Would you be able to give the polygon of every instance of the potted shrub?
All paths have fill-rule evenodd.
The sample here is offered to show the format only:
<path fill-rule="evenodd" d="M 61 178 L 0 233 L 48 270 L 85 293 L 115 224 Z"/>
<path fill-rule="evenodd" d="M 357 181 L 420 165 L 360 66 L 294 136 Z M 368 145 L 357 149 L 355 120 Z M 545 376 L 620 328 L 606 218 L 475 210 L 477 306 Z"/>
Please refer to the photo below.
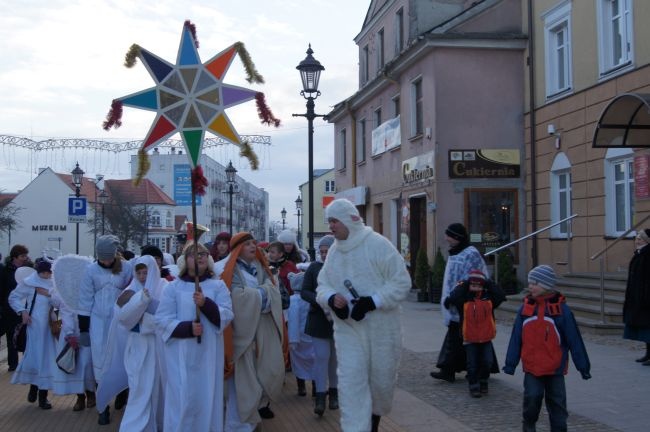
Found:
<path fill-rule="evenodd" d="M 430 299 L 432 303 L 440 303 L 441 299 L 442 289 L 445 269 L 446 263 L 443 256 L 439 246 L 435 254 L 434 261 L 432 266 L 431 275 L 431 297 Z"/>
<path fill-rule="evenodd" d="M 417 253 L 416 260 L 414 276 L 415 282 L 416 287 L 419 289 L 418 294 L 418 301 L 423 302 L 427 301 L 428 297 L 428 290 L 429 268 L 428 257 L 425 248 L 420 248 Z"/>
<path fill-rule="evenodd" d="M 516 270 L 514 266 L 512 254 L 509 250 L 504 250 L 498 253 L 498 283 L 505 295 L 510 295 L 517 294 L 518 290 L 518 281 L 516 277 Z"/>

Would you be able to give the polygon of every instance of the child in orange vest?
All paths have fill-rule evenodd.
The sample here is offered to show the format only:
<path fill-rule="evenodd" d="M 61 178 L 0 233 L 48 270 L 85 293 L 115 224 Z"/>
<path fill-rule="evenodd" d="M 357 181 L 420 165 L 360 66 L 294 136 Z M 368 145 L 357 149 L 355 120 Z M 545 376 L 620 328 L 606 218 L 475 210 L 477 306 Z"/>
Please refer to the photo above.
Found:
<path fill-rule="evenodd" d="M 496 326 L 493 311 L 505 300 L 505 296 L 500 288 L 486 278 L 485 274 L 478 270 L 471 270 L 468 275 L 468 279 L 459 283 L 452 291 L 448 298 L 449 302 L 458 309 L 460 316 L 460 322 L 467 361 L 467 379 L 469 383 L 469 392 L 472 397 L 479 398 L 483 395 L 488 393 L 488 380 L 495 356 L 492 341 L 496 335 Z"/>

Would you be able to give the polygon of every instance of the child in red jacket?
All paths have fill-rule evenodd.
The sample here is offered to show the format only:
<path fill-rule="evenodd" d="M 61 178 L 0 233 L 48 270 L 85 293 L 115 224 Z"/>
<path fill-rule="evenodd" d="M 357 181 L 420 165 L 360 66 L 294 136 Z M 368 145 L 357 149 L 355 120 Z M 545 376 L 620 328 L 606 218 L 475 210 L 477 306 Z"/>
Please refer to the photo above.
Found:
<path fill-rule="evenodd" d="M 564 376 L 567 372 L 569 351 L 576 367 L 585 380 L 591 378 L 589 359 L 579 330 L 573 315 L 563 296 L 555 290 L 556 276 L 554 271 L 549 265 L 541 265 L 532 269 L 528 274 L 529 293 L 519 311 L 515 320 L 503 371 L 508 374 L 513 375 L 520 358 L 523 364 L 524 378 L 523 432 L 534 431 L 543 399 L 545 399 L 552 431 L 566 431 L 568 417 Z"/>

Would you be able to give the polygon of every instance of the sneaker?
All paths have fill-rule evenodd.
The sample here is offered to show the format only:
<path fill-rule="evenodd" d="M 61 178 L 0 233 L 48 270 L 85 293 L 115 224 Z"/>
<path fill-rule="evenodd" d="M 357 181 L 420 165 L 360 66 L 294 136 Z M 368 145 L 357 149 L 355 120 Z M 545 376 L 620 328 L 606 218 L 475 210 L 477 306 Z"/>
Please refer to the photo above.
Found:
<path fill-rule="evenodd" d="M 455 374 L 442 371 L 434 372 L 430 372 L 430 376 L 436 379 L 443 380 L 451 383 L 455 382 Z"/>
<path fill-rule="evenodd" d="M 101 425 L 108 425 L 110 422 L 110 414 L 108 406 L 103 412 L 99 414 L 98 419 L 98 424 Z"/>
<path fill-rule="evenodd" d="M 482 394 L 481 395 L 480 389 L 474 388 L 472 389 L 470 389 L 470 393 L 471 397 L 476 398 L 481 398 Z"/>
<path fill-rule="evenodd" d="M 646 362 L 646 361 L 650 360 L 650 355 L 647 354 L 642 357 L 636 359 L 635 362 L 642 363 Z"/>

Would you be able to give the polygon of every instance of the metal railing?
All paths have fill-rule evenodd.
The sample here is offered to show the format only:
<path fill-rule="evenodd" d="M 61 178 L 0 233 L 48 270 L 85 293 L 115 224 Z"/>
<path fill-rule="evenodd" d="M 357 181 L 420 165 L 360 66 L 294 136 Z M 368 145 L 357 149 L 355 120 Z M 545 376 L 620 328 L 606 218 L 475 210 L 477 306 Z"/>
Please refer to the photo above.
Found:
<path fill-rule="evenodd" d="M 618 236 L 613 242 L 606 246 L 600 251 L 590 257 L 592 261 L 599 257 L 600 289 L 600 318 L 602 323 L 605 323 L 605 303 L 604 272 L 605 274 L 604 255 L 606 251 L 607 251 L 630 233 L 635 230 L 649 219 L 650 219 L 650 215 L 647 216 L 623 233 Z"/>
<path fill-rule="evenodd" d="M 571 220 L 579 215 L 578 214 L 574 214 L 559 221 L 537 230 L 535 232 L 528 234 L 505 245 L 499 247 L 484 254 L 484 256 L 494 255 L 495 260 L 494 263 L 494 279 L 495 283 L 498 283 L 498 253 L 502 250 L 510 247 L 520 242 L 556 226 L 568 221 L 567 237 L 568 241 L 567 254 L 567 261 L 570 273 L 571 271 L 571 251 L 572 229 Z"/>

